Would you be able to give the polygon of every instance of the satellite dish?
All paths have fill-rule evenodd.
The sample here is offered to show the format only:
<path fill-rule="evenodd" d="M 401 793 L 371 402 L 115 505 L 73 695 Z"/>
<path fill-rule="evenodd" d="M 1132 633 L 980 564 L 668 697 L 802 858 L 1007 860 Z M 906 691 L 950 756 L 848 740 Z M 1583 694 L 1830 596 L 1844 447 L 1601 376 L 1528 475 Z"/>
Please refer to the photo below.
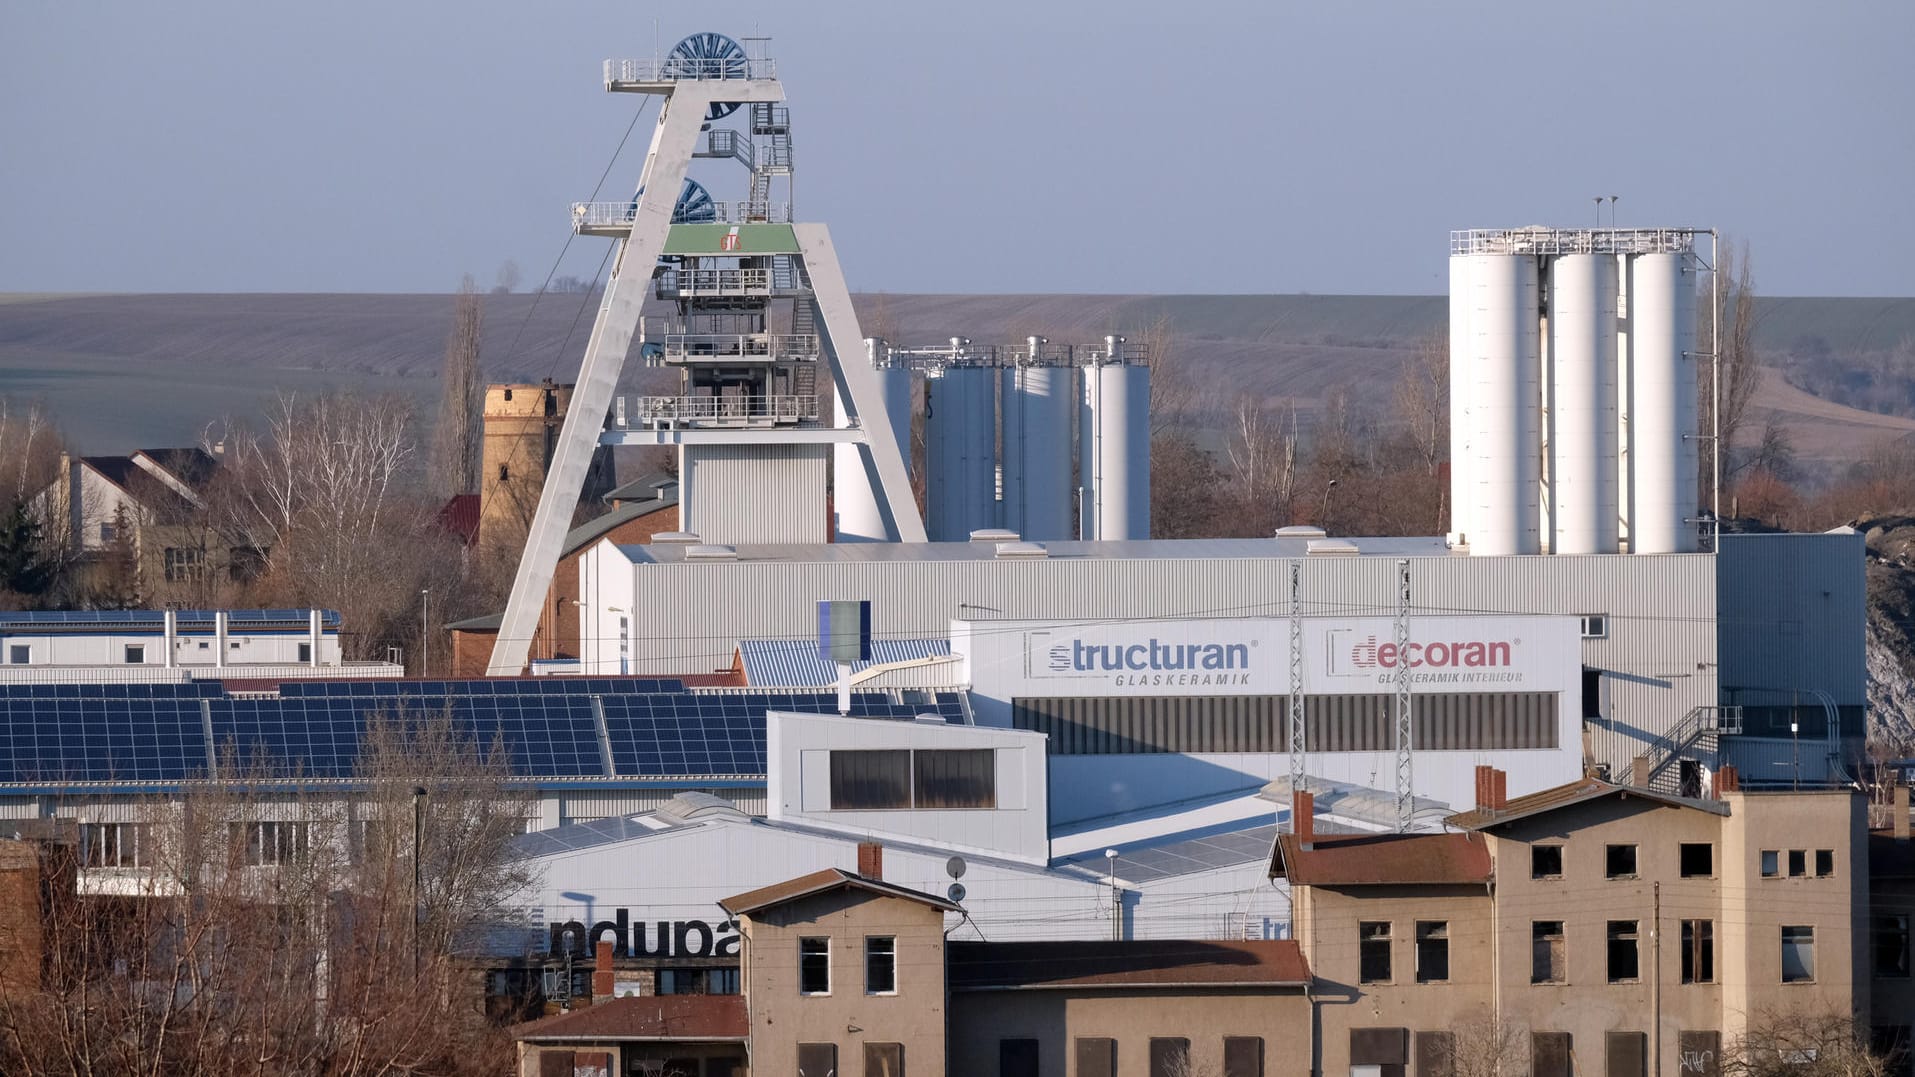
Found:
<path fill-rule="evenodd" d="M 961 904 L 966 897 L 967 891 L 965 887 L 960 883 L 953 882 L 947 889 L 947 895 L 950 901 L 957 904 Z"/>
<path fill-rule="evenodd" d="M 948 875 L 955 880 L 963 877 L 967 867 L 966 863 L 962 857 L 954 855 L 948 859 L 945 868 Z"/>

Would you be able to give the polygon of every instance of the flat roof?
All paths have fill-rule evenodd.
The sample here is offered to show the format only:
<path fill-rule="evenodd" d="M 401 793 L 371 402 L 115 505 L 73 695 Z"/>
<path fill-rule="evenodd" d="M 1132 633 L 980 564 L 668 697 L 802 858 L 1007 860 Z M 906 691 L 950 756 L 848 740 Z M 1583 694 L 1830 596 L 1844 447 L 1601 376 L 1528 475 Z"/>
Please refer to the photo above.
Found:
<path fill-rule="evenodd" d="M 1279 538 L 1105 541 L 1054 541 L 1042 543 L 1050 560 L 1194 560 L 1298 558 L 1308 556 L 1312 537 L 1287 536 Z M 974 542 L 779 544 L 743 544 L 735 546 L 738 561 L 698 562 L 727 564 L 741 562 L 824 563 L 966 562 L 998 560 L 996 542 Z M 1358 557 L 1433 557 L 1468 556 L 1452 552 L 1442 537 L 1397 537 L 1341 538 L 1332 536 L 1332 540 L 1353 546 Z M 618 550 L 634 563 L 670 564 L 685 561 L 686 543 L 619 545 Z M 1019 561 L 1043 559 L 1015 558 Z"/>

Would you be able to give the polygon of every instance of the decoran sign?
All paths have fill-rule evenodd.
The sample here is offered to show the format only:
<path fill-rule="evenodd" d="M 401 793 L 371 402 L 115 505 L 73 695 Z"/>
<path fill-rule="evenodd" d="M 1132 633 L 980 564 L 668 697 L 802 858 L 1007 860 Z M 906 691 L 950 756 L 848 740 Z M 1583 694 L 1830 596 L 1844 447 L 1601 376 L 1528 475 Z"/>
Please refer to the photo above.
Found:
<path fill-rule="evenodd" d="M 565 954 L 567 932 L 571 932 L 572 952 L 579 956 L 590 956 L 596 941 L 611 933 L 614 957 L 690 958 L 739 956 L 741 941 L 735 920 L 726 919 L 714 923 L 698 920 L 632 922 L 630 909 L 618 909 L 613 919 L 597 921 L 588 930 L 582 921 L 549 922 L 549 953 L 556 957 Z"/>
<path fill-rule="evenodd" d="M 1562 617 L 1447 617 L 1411 618 L 1408 642 L 1399 645 L 1391 618 L 1363 618 L 1337 623 L 1316 633 L 1306 632 L 1306 679 L 1311 690 L 1337 692 L 1388 691 L 1404 673 L 1414 689 L 1442 692 L 1568 690 L 1581 669 L 1580 630 L 1577 619 Z"/>

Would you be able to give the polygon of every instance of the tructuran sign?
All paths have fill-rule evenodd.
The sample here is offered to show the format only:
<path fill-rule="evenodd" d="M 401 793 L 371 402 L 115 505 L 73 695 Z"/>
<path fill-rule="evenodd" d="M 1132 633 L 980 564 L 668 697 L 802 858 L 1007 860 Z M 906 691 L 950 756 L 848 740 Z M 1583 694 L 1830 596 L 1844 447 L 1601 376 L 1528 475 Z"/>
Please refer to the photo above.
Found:
<path fill-rule="evenodd" d="M 728 919 L 711 922 L 696 919 L 673 921 L 632 922 L 632 909 L 617 909 L 613 919 L 596 921 L 589 929 L 580 921 L 549 922 L 549 951 L 554 957 L 565 954 L 567 932 L 571 932 L 572 950 L 575 956 L 590 956 L 596 941 L 611 932 L 615 957 L 692 958 L 739 956 L 741 942 L 736 921 Z"/>

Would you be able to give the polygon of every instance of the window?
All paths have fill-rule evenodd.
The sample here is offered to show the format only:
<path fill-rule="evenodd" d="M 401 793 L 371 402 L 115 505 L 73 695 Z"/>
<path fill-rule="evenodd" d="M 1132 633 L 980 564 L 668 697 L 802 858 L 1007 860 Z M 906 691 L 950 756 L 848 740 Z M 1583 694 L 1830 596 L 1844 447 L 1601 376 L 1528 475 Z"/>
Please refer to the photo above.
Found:
<path fill-rule="evenodd" d="M 1537 921 L 1532 923 L 1532 970 L 1531 983 L 1566 983 L 1566 953 L 1563 921 Z"/>
<path fill-rule="evenodd" d="M 1791 878 L 1805 877 L 1807 873 L 1807 867 L 1806 850 L 1789 850 L 1788 855 L 1788 873 Z"/>
<path fill-rule="evenodd" d="M 1707 878 L 1714 876 L 1713 857 L 1713 845 L 1709 843 L 1681 843 L 1679 847 L 1679 863 L 1681 876 L 1685 878 Z"/>
<path fill-rule="evenodd" d="M 736 995 L 740 993 L 740 971 L 735 968 L 702 968 L 698 969 L 661 969 L 657 971 L 656 990 L 657 995 Z"/>
<path fill-rule="evenodd" d="M 312 645 L 309 643 L 300 643 L 297 647 L 297 656 L 296 661 L 301 664 L 309 664 L 312 660 Z"/>
<path fill-rule="evenodd" d="M 837 1070 L 837 1046 L 833 1043 L 800 1043 L 798 1047 L 798 1077 L 841 1077 Z"/>
<path fill-rule="evenodd" d="M 1605 1034 L 1605 1077 L 1645 1077 L 1647 1069 L 1646 1060 L 1646 1035 L 1639 1031 L 1610 1031 Z"/>
<path fill-rule="evenodd" d="M 164 579 L 169 582 L 185 582 L 199 579 L 204 568 L 204 551 L 196 548 L 166 547 L 163 552 L 163 571 Z"/>
<path fill-rule="evenodd" d="M 1531 1077 L 1571 1077 L 1572 1042 L 1570 1032 L 1531 1032 Z"/>
<path fill-rule="evenodd" d="M 1779 876 L 1779 853 L 1774 850 L 1763 850 L 1760 854 L 1760 872 L 1763 878 L 1774 878 Z"/>
<path fill-rule="evenodd" d="M 1040 1077 L 1039 1060 L 1039 1040 L 1026 1038 L 1016 1038 L 999 1040 L 999 1077 Z"/>
<path fill-rule="evenodd" d="M 1531 847 L 1532 871 L 1532 878 L 1538 879 L 1551 878 L 1561 878 L 1563 874 L 1563 845 L 1536 845 Z"/>
<path fill-rule="evenodd" d="M 31 645 L 11 644 L 8 651 L 8 664 L 22 665 L 31 663 Z"/>
<path fill-rule="evenodd" d="M 1149 1077 L 1187 1077 L 1190 1069 L 1189 1039 L 1180 1037 L 1152 1037 L 1149 1041 Z"/>
<path fill-rule="evenodd" d="M 1223 1077 L 1264 1077 L 1264 1045 L 1262 1037 L 1248 1036 L 1226 1036 L 1223 1041 L 1224 1055 Z M 1007 1072 L 1003 1077 L 1011 1077 Z"/>
<path fill-rule="evenodd" d="M 268 821 L 262 822 L 229 824 L 229 843 L 236 863 L 249 866 L 286 865 L 304 861 L 308 851 L 309 825 L 303 822 Z"/>
<path fill-rule="evenodd" d="M 936 750 L 887 749 L 883 750 L 843 750 L 830 752 L 830 810 L 967 809 L 995 809 L 995 757 L 992 749 Z"/>
<path fill-rule="evenodd" d="M 1607 614 L 1585 614 L 1580 616 L 1581 628 L 1581 637 L 1585 639 L 1604 639 L 1608 638 Z"/>
<path fill-rule="evenodd" d="M 830 943 L 828 938 L 816 937 L 800 938 L 800 993 L 806 995 L 830 995 Z"/>
<path fill-rule="evenodd" d="M 83 824 L 81 828 L 81 862 L 83 866 L 106 868 L 127 868 L 150 867 L 154 862 L 154 851 L 151 845 L 151 829 L 148 824 L 130 823 L 103 823 L 99 824 Z"/>
<path fill-rule="evenodd" d="M 1679 1071 L 1684 1077 L 1720 1077 L 1721 1036 L 1719 1031 L 1709 1030 L 1680 1030 L 1677 1036 Z"/>
<path fill-rule="evenodd" d="M 1681 921 L 1681 983 L 1715 983 L 1713 963 L 1713 921 L 1696 919 Z"/>
<path fill-rule="evenodd" d="M 1391 981 L 1391 924 L 1387 922 L 1359 922 L 1359 933 L 1360 983 L 1386 983 Z"/>
<path fill-rule="evenodd" d="M 124 650 L 124 664 L 143 664 L 145 660 L 145 645 L 125 645 Z"/>
<path fill-rule="evenodd" d="M 1581 683 L 1581 713 L 1583 718 L 1599 720 L 1604 717 L 1602 709 L 1602 671 L 1585 667 L 1582 672 Z"/>
<path fill-rule="evenodd" d="M 249 582 L 261 576 L 265 570 L 265 554 L 256 547 L 236 546 L 228 549 L 228 576 L 232 582 Z"/>
<path fill-rule="evenodd" d="M 1611 844 L 1606 846 L 1606 876 L 1611 879 L 1634 878 L 1637 874 L 1637 846 L 1633 844 Z"/>
<path fill-rule="evenodd" d="M 509 477 L 509 470 L 507 465 L 501 464 L 498 469 L 498 481 L 507 481 Z"/>
<path fill-rule="evenodd" d="M 865 1042 L 864 1047 L 864 1077 L 904 1077 L 904 1049 L 902 1044 L 893 1042 L 889 1043 Z"/>
<path fill-rule="evenodd" d="M 1449 1031 L 1416 1031 L 1414 1035 L 1415 1077 L 1455 1077 L 1455 1034 Z"/>
<path fill-rule="evenodd" d="M 1609 921 L 1607 927 L 1607 970 L 1609 983 L 1633 982 L 1639 979 L 1638 921 Z"/>
<path fill-rule="evenodd" d="M 865 989 L 867 994 L 895 994 L 897 990 L 897 961 L 895 936 L 867 936 L 865 940 L 866 975 Z"/>
<path fill-rule="evenodd" d="M 1821 878 L 1831 877 L 1834 873 L 1834 851 L 1825 849 L 1815 851 L 1815 876 Z"/>
<path fill-rule="evenodd" d="M 1075 1064 L 1072 1071 L 1074 1077 L 1115 1077 L 1116 1067 L 1116 1051 L 1114 1039 L 1098 1037 L 1078 1037 L 1074 1043 Z"/>
<path fill-rule="evenodd" d="M 1813 926 L 1782 926 L 1781 931 L 1781 980 L 1785 983 L 1813 982 L 1815 978 L 1814 932 Z"/>
<path fill-rule="evenodd" d="M 1910 916 L 1904 913 L 1874 915 L 1871 920 L 1871 941 L 1874 975 L 1878 978 L 1907 979 L 1910 975 Z"/>
<path fill-rule="evenodd" d="M 117 529 L 114 523 L 103 522 L 98 525 L 99 533 L 99 539 L 102 544 L 111 544 L 117 539 Z"/>
<path fill-rule="evenodd" d="M 1449 978 L 1449 943 L 1447 922 L 1424 922 L 1416 923 L 1416 979 L 1418 983 L 1435 983 L 1446 982 Z"/>

